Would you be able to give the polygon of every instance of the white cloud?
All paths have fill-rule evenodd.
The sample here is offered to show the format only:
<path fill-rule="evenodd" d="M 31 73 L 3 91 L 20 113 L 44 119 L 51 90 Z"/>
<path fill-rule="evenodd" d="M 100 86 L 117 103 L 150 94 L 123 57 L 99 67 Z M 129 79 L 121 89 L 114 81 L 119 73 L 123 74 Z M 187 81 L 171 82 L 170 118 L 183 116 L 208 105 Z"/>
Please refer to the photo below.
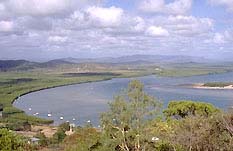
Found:
<path fill-rule="evenodd" d="M 144 30 L 146 25 L 146 24 L 143 18 L 139 17 L 136 17 L 132 20 L 136 23 L 132 28 L 133 31 L 140 32 Z"/>
<path fill-rule="evenodd" d="M 8 32 L 13 31 L 14 25 L 12 21 L 0 21 L 0 32 Z"/>
<path fill-rule="evenodd" d="M 111 7 L 107 8 L 92 6 L 94 7 L 89 7 L 86 11 L 90 20 L 94 22 L 97 25 L 106 27 L 111 26 L 116 26 L 120 25 L 122 16 L 123 16 L 123 10 L 121 8 Z"/>
<path fill-rule="evenodd" d="M 174 14 L 187 14 L 190 9 L 191 9 L 192 5 L 192 0 L 175 0 L 172 2 L 166 4 L 165 1 L 166 0 L 143 0 L 139 5 L 139 9 L 145 12 L 153 13 L 157 13 Z"/>
<path fill-rule="evenodd" d="M 6 2 L 5 1 L 5 5 L 8 10 L 9 11 L 17 15 L 30 15 L 34 16 L 39 15 L 49 15 L 59 13 L 64 11 L 71 6 L 71 0 L 10 0 Z"/>
<path fill-rule="evenodd" d="M 140 9 L 146 12 L 163 12 L 165 7 L 165 3 L 164 0 L 143 0 L 139 5 L 139 9 Z"/>
<path fill-rule="evenodd" d="M 224 36 L 227 41 L 233 42 L 233 30 L 227 30 L 224 32 Z"/>
<path fill-rule="evenodd" d="M 233 11 L 233 0 L 208 0 L 210 4 L 214 5 L 218 5 L 226 7 L 229 11 Z"/>
<path fill-rule="evenodd" d="M 81 1 L 84 3 L 92 0 L 9 0 L 0 1 L 0 36 L 1 54 L 10 56 L 9 53 L 17 55 L 16 50 L 20 50 L 23 52 L 29 51 L 32 53 L 19 53 L 37 56 L 45 53 L 40 53 L 42 50 L 52 57 L 63 57 L 67 55 L 72 55 L 80 57 L 80 54 L 87 56 L 92 53 L 94 58 L 98 53 L 99 55 L 114 54 L 151 53 L 155 54 L 160 52 L 173 54 L 175 49 L 177 53 L 181 52 L 190 51 L 190 54 L 196 51 L 199 52 L 204 49 L 210 51 L 220 47 L 229 48 L 232 46 L 233 38 L 233 32 L 228 31 L 222 32 L 214 28 L 214 24 L 219 22 L 217 17 L 215 21 L 210 18 L 204 18 L 187 15 L 191 8 L 192 0 L 142 0 L 140 9 L 153 14 L 146 14 L 139 12 L 135 12 L 128 9 L 124 10 L 118 6 L 107 7 L 106 5 L 85 5 L 85 8 L 78 5 L 71 5 L 74 1 L 78 3 Z M 51 54 L 52 50 L 57 50 L 55 54 Z M 10 2 L 14 5 L 9 6 Z"/>
<path fill-rule="evenodd" d="M 208 18 L 197 18 L 193 16 L 183 16 L 179 15 L 177 16 L 169 16 L 166 23 L 165 23 L 167 27 L 171 28 L 171 32 L 172 30 L 174 34 L 179 34 L 185 36 L 191 36 L 208 33 L 209 32 L 213 29 L 214 22 L 212 19 Z"/>
<path fill-rule="evenodd" d="M 233 39 L 233 35 L 230 31 L 226 30 L 223 32 L 218 32 L 214 33 L 213 38 L 211 40 L 207 40 L 207 42 L 211 42 L 217 44 L 221 44 L 232 43 Z"/>
<path fill-rule="evenodd" d="M 172 14 L 185 14 L 191 9 L 192 5 L 192 0 L 176 0 L 172 3 L 170 3 L 166 5 L 167 9 L 167 11 L 171 13 Z"/>
<path fill-rule="evenodd" d="M 159 36 L 157 37 L 165 36 L 169 36 L 169 32 L 165 29 L 161 27 L 153 26 L 151 26 L 147 28 L 146 33 L 147 34 L 151 36 Z"/>
<path fill-rule="evenodd" d="M 221 44 L 225 43 L 225 38 L 223 34 L 219 33 L 215 33 L 214 35 L 213 42 L 217 44 Z"/>
<path fill-rule="evenodd" d="M 70 16 L 71 19 L 74 19 L 82 21 L 84 20 L 84 13 L 83 13 L 78 10 L 74 11 Z"/>
<path fill-rule="evenodd" d="M 100 3 L 100 1 L 86 0 L 0 0 L 0 16 L 1 18 L 8 17 L 30 16 L 41 16 L 45 17 L 54 16 L 65 17 L 74 11 L 78 9 L 84 9 L 88 6 L 97 4 L 97 2 Z"/>
<path fill-rule="evenodd" d="M 62 43 L 66 42 L 68 38 L 68 37 L 54 36 L 50 36 L 48 39 L 49 42 Z"/>
<path fill-rule="evenodd" d="M 4 6 L 1 2 L 0 5 L 0 12 L 4 12 L 5 10 L 5 4 Z"/>

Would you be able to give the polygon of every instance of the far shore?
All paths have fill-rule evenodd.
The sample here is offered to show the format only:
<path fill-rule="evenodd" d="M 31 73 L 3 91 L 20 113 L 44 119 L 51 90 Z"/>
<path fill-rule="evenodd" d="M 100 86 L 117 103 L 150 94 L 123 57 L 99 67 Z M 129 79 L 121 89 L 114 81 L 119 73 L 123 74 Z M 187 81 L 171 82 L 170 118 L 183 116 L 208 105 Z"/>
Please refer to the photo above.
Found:
<path fill-rule="evenodd" d="M 217 87 L 204 86 L 204 83 L 194 83 L 196 84 L 192 84 L 191 87 L 197 89 L 209 89 L 224 90 L 233 90 L 233 85 L 230 85 L 222 87 L 219 87 L 215 86 Z"/>

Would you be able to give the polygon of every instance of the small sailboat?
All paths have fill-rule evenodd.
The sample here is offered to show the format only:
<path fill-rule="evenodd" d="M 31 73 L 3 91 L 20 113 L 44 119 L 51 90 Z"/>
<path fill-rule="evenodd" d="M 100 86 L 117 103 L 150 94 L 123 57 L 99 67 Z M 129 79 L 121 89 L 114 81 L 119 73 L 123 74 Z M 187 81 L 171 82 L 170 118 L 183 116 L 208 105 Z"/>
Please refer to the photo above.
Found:
<path fill-rule="evenodd" d="M 49 112 L 47 116 L 50 117 L 53 115 L 50 113 Z"/>
<path fill-rule="evenodd" d="M 33 109 L 29 108 L 28 110 L 31 111 Z"/>
<path fill-rule="evenodd" d="M 63 120 L 65 118 L 62 116 L 61 115 L 60 120 Z"/>
<path fill-rule="evenodd" d="M 75 121 L 77 119 L 73 118 L 72 120 Z"/>

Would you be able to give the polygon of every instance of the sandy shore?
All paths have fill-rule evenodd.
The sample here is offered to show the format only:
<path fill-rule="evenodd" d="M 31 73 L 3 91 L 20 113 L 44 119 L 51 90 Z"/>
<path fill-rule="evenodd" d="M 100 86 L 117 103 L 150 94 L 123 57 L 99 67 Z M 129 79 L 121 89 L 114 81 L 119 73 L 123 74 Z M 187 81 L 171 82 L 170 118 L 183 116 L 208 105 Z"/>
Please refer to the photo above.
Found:
<path fill-rule="evenodd" d="M 201 89 L 211 89 L 224 90 L 231 90 L 232 89 L 233 91 L 233 85 L 231 85 L 223 87 L 212 87 L 204 86 L 204 83 L 197 83 L 195 84 L 194 85 L 193 83 L 192 88 Z"/>

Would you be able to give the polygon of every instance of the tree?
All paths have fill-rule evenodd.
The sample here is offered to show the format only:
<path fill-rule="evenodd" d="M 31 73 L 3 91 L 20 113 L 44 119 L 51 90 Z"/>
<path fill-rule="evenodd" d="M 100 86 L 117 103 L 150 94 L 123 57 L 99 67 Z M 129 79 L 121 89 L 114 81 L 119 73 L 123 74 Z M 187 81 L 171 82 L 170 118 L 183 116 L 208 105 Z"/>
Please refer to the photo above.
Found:
<path fill-rule="evenodd" d="M 215 113 L 219 112 L 220 110 L 215 107 L 211 104 L 202 102 L 186 101 L 172 101 L 168 104 L 168 108 L 162 112 L 168 117 L 183 118 L 188 116 L 190 115 L 194 116 L 196 115 L 203 116 L 207 117 L 214 114 Z"/>
<path fill-rule="evenodd" d="M 156 117 L 160 112 L 161 103 L 154 98 L 145 93 L 144 90 L 143 84 L 136 80 L 130 82 L 127 91 L 123 95 L 117 96 L 113 102 L 109 103 L 110 109 L 107 113 L 102 114 L 101 119 L 101 123 L 103 128 L 103 132 L 107 142 L 103 143 L 107 147 L 117 150 L 126 150 L 124 151 L 135 150 L 137 151 L 142 150 L 146 150 L 146 147 L 151 138 L 148 139 L 148 134 L 147 136 L 146 128 L 147 122 Z"/>

